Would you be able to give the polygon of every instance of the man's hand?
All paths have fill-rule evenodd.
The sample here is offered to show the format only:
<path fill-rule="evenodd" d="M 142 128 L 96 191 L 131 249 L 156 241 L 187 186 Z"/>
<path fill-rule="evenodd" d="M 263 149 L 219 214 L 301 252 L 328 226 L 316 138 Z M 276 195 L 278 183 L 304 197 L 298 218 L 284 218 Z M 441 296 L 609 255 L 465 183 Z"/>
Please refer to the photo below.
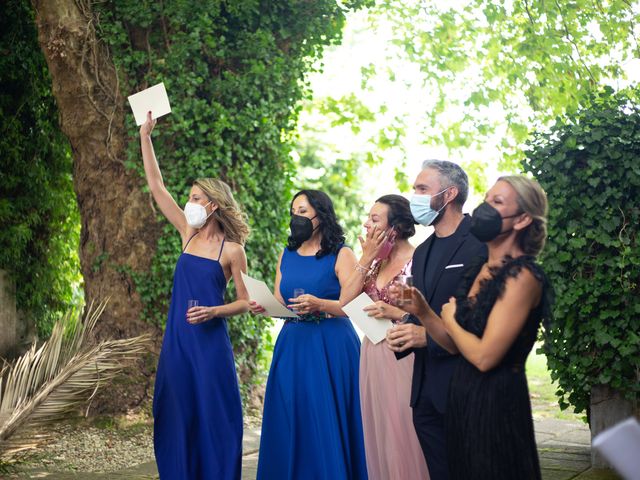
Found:
<path fill-rule="evenodd" d="M 386 337 L 387 345 L 393 352 L 402 352 L 411 348 L 421 348 L 426 346 L 427 342 L 426 331 L 424 327 L 408 323 L 406 324 L 397 325 L 387 331 Z"/>

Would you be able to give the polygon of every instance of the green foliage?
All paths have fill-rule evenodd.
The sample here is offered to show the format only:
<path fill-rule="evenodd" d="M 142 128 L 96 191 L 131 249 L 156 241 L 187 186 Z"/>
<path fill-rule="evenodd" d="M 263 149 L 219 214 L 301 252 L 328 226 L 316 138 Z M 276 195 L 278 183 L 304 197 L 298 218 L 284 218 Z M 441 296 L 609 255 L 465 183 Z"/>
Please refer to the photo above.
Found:
<path fill-rule="evenodd" d="M 21 0 L 10 0 L 4 3 L 0 24 L 0 157 L 0 269 L 6 270 L 15 281 L 17 307 L 30 317 L 34 318 L 40 335 L 47 336 L 53 324 L 77 299 L 81 280 L 78 255 L 80 220 L 72 182 L 72 162 L 68 142 L 59 129 L 57 111 L 51 92 L 51 83 L 44 57 L 39 48 L 32 10 L 28 2 Z"/>
<path fill-rule="evenodd" d="M 637 399 L 640 392 L 640 229 L 640 162 L 640 103 L 635 92 L 612 93 L 610 88 L 592 97 L 589 107 L 582 109 L 566 120 L 559 120 L 549 133 L 536 136 L 530 147 L 524 169 L 535 176 L 547 193 L 550 205 L 549 220 L 549 237 L 542 259 L 556 292 L 555 319 L 545 344 L 552 378 L 558 381 L 561 406 L 566 409 L 571 403 L 578 414 L 588 408 L 591 389 L 593 385 L 605 384 L 624 393 L 630 399 Z"/>
<path fill-rule="evenodd" d="M 471 0 L 464 2 L 435 2 L 423 0 L 379 0 L 371 17 L 372 24 L 391 25 L 398 50 L 393 55 L 401 55 L 420 67 L 425 90 L 435 92 L 437 99 L 428 114 L 429 127 L 425 129 L 425 143 L 445 144 L 450 150 L 466 149 L 496 140 L 503 158 L 502 170 L 516 170 L 521 147 L 535 129 L 549 125 L 558 115 L 569 114 L 586 105 L 589 94 L 603 85 L 616 83 L 624 77 L 623 67 L 631 58 L 638 58 L 640 52 L 636 36 L 640 13 L 631 2 L 625 0 L 597 1 L 585 0 L 559 1 L 531 0 L 520 2 L 497 2 L 493 0 Z"/>
<path fill-rule="evenodd" d="M 339 41 L 344 21 L 344 8 L 357 8 L 364 0 L 345 2 L 318 0 L 311 2 L 283 1 L 273 2 L 250 0 L 203 2 L 168 0 L 161 2 L 136 2 L 129 0 L 111 0 L 94 4 L 100 21 L 96 26 L 100 38 L 109 46 L 120 75 L 123 93 L 128 94 L 161 81 L 165 83 L 172 103 L 172 114 L 160 120 L 154 135 L 154 144 L 166 185 L 181 205 L 185 202 L 192 180 L 198 177 L 219 177 L 229 183 L 237 199 L 248 214 L 253 232 L 246 247 L 250 273 L 271 283 L 277 258 L 286 237 L 289 203 L 293 187 L 293 163 L 289 154 L 291 138 L 299 110 L 299 101 L 308 94 L 304 77 L 325 46 Z M 132 273 L 146 309 L 146 316 L 159 324 L 164 323 L 170 295 L 173 268 L 180 250 L 179 236 L 164 219 L 158 218 L 164 224 L 151 271 Z M 264 317 L 244 315 L 230 320 L 230 335 L 235 348 L 237 365 L 245 382 L 253 375 L 260 361 L 255 352 L 260 351 L 268 321 Z M 143 175 L 137 130 L 130 115 L 128 125 L 129 143 L 127 165 Z"/>
<path fill-rule="evenodd" d="M 327 193 L 333 202 L 339 222 L 344 227 L 348 245 L 354 247 L 357 243 L 357 237 L 360 233 L 363 213 L 361 197 L 362 183 L 360 179 L 360 170 L 367 159 L 367 154 L 360 152 L 355 153 L 343 151 L 326 138 L 327 131 L 340 131 L 347 135 L 357 135 L 362 131 L 363 125 L 375 121 L 377 115 L 353 94 L 340 98 L 328 97 L 306 102 L 304 106 L 304 113 L 312 118 L 301 122 L 299 136 L 294 147 L 293 156 L 295 160 L 297 188 L 309 188 L 321 190 Z"/>
<path fill-rule="evenodd" d="M 295 187 L 322 190 L 332 199 L 338 220 L 345 230 L 346 244 L 353 248 L 357 243 L 357 236 L 361 233 L 362 219 L 364 213 L 360 193 L 362 187 L 358 174 L 362 159 L 357 156 L 345 158 L 328 158 L 334 156 L 326 151 L 326 146 L 323 146 L 310 136 L 303 141 L 299 142 L 295 149 L 300 158 L 297 164 L 297 171 L 303 182 Z"/>
<path fill-rule="evenodd" d="M 368 206 L 363 203 L 364 183 L 362 179 L 367 177 L 367 169 L 381 164 L 389 152 L 404 154 L 403 140 L 405 133 L 405 126 L 399 117 L 385 118 L 387 107 L 384 103 L 377 106 L 367 105 L 355 92 L 341 97 L 328 96 L 305 102 L 299 128 L 299 133 L 293 154 L 297 173 L 296 180 L 304 187 L 323 190 L 332 198 L 338 219 L 345 230 L 348 245 L 357 249 L 359 245 L 357 238 L 362 232 L 362 226 Z M 403 170 L 404 164 L 395 164 L 393 173 L 396 183 L 403 192 L 409 188 Z"/>

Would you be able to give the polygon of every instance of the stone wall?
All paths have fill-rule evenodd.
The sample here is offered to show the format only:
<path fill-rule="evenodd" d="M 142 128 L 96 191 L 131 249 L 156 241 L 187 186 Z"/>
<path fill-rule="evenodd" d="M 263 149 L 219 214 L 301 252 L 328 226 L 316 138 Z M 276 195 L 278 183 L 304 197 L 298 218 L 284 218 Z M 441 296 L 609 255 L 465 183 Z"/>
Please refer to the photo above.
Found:
<path fill-rule="evenodd" d="M 597 385 L 592 388 L 591 395 L 590 417 L 591 439 L 599 433 L 634 415 L 640 419 L 640 410 L 638 404 L 625 399 L 620 393 L 606 385 Z M 603 457 L 596 450 L 591 448 L 592 466 L 600 468 L 609 466 Z"/>

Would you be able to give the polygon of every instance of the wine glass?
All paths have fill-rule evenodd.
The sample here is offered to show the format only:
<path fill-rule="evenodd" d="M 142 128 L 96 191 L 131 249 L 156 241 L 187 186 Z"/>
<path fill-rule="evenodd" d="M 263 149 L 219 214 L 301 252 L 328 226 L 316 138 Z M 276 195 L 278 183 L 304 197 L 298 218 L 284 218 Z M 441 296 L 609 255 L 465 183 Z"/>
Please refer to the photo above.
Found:
<path fill-rule="evenodd" d="M 191 308 L 199 306 L 199 301 L 196 299 L 189 299 L 188 302 L 188 306 L 187 310 L 191 309 Z"/>
<path fill-rule="evenodd" d="M 400 292 L 400 296 L 398 299 L 398 306 L 412 303 L 412 296 L 411 289 L 413 286 L 413 275 L 402 275 L 399 284 L 401 288 Z"/>

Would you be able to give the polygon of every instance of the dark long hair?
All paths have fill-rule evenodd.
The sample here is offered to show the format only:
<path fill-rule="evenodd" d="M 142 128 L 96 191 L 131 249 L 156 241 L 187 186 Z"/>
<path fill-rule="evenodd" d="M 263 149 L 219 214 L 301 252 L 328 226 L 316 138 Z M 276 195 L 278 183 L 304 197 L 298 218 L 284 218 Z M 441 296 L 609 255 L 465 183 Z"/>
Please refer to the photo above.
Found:
<path fill-rule="evenodd" d="M 375 203 L 381 203 L 388 206 L 388 224 L 394 227 L 397 233 L 397 238 L 402 239 L 407 239 L 411 237 L 415 234 L 415 221 L 410 209 L 410 203 L 407 199 L 400 195 L 394 194 L 389 194 L 378 198 Z"/>
<path fill-rule="evenodd" d="M 322 236 L 320 250 L 316 253 L 316 257 L 319 258 L 331 253 L 337 254 L 345 241 L 343 229 L 338 223 L 333 204 L 329 196 L 324 192 L 317 190 L 309 190 L 305 189 L 300 191 L 294 195 L 290 207 L 290 213 L 292 208 L 294 199 L 304 194 L 316 212 L 317 218 L 319 222 L 318 228 Z M 297 242 L 289 235 L 287 247 L 289 251 L 295 251 L 300 247 L 302 242 Z"/>

